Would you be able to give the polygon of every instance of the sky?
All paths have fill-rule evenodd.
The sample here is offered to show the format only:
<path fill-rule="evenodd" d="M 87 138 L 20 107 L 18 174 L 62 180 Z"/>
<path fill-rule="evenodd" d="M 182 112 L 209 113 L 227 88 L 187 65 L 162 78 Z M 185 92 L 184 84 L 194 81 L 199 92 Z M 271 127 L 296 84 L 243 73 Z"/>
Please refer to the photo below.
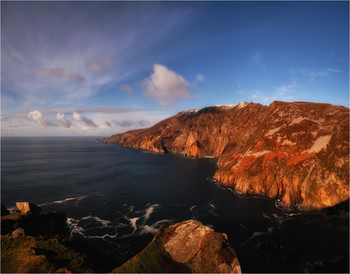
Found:
<path fill-rule="evenodd" d="M 349 5 L 348 1 L 314 2 L 285 1 L 280 2 L 94 2 L 7 2 L 1 1 L 1 136 L 107 136 L 137 128 L 148 127 L 165 118 L 187 109 L 199 109 L 207 106 L 251 102 L 267 105 L 276 100 L 285 101 L 304 101 L 330 103 L 349 107 Z"/>

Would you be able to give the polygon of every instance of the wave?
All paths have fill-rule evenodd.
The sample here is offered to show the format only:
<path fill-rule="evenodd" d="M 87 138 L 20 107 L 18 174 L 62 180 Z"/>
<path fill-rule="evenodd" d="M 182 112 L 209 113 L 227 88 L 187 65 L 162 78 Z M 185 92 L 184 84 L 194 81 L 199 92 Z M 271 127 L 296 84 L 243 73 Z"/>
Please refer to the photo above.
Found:
<path fill-rule="evenodd" d="M 80 201 L 89 196 L 81 196 L 79 197 L 74 197 L 68 198 L 61 200 L 53 201 L 51 202 L 38 204 L 39 207 L 47 206 L 50 205 L 59 204 L 75 200 L 79 202 Z M 18 210 L 16 206 L 12 207 L 10 207 L 7 209 L 11 212 L 9 213 L 16 213 Z"/>
<path fill-rule="evenodd" d="M 102 224 L 103 227 L 110 227 L 111 221 L 105 220 L 104 220 L 96 216 L 92 216 L 91 215 L 81 218 L 81 220 L 89 220 L 91 219 L 101 224 Z"/>
<path fill-rule="evenodd" d="M 146 209 L 145 214 L 143 217 L 143 223 L 144 223 L 148 220 L 150 216 L 153 212 L 156 206 L 157 207 L 160 205 L 158 204 L 154 204 L 150 206 Z"/>
<path fill-rule="evenodd" d="M 147 233 L 154 234 L 157 232 L 158 228 L 159 225 L 163 223 L 171 223 L 175 221 L 172 219 L 165 219 L 156 222 L 150 226 L 148 225 L 143 225 L 141 228 L 140 235 L 145 234 L 149 234 Z"/>
<path fill-rule="evenodd" d="M 88 197 L 86 196 L 79 196 L 81 197 L 76 197 L 68 198 L 61 200 L 59 200 L 51 202 L 46 203 L 38 204 L 39 207 L 51 205 L 55 204 L 59 204 L 75 200 L 80 201 Z"/>

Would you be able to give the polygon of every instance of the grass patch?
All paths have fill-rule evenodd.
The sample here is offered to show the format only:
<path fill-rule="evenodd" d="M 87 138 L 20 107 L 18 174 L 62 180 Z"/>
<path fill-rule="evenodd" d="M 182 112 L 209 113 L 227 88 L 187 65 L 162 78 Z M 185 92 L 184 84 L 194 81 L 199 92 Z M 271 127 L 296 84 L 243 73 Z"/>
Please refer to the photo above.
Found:
<path fill-rule="evenodd" d="M 65 268 L 73 272 L 93 272 L 93 270 L 87 266 L 86 256 L 66 246 L 59 240 L 55 238 L 45 239 L 40 239 L 33 237 L 23 237 L 1 236 L 1 273 L 25 273 L 34 272 L 41 273 L 64 272 L 64 268 Z"/>
<path fill-rule="evenodd" d="M 190 272 L 189 268 L 183 264 L 173 261 L 170 256 L 163 247 L 164 243 L 169 236 L 169 232 L 165 229 L 160 237 L 156 237 L 151 243 L 149 243 L 145 249 L 128 261 L 121 266 L 113 270 L 113 273 L 165 273 L 174 272 L 181 273 Z"/>

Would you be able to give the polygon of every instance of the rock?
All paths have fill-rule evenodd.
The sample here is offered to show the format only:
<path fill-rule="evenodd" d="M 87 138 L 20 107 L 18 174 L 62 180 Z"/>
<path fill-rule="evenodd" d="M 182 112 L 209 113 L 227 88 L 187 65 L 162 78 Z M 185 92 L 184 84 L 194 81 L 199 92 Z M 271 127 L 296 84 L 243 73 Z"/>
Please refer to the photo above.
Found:
<path fill-rule="evenodd" d="M 5 216 L 10 214 L 10 212 L 6 207 L 5 205 L 1 204 L 1 216 Z"/>
<path fill-rule="evenodd" d="M 20 227 L 18 228 L 12 232 L 12 236 L 17 237 L 21 236 L 25 236 L 25 232 L 23 228 Z"/>
<path fill-rule="evenodd" d="M 194 157 L 212 156 L 218 159 L 217 163 L 218 169 L 214 175 L 214 179 L 234 188 L 242 194 L 257 194 L 280 199 L 283 206 L 287 208 L 300 207 L 306 210 L 326 208 L 348 200 L 350 195 L 349 178 L 349 108 L 336 105 L 318 103 L 298 102 L 280 102 L 276 101 L 269 106 L 251 103 L 241 103 L 237 105 L 218 106 L 208 107 L 198 110 L 183 111 L 158 123 L 151 128 L 131 131 L 99 140 L 109 143 L 117 143 L 122 146 L 142 149 L 157 153 L 180 153 L 185 156 Z"/>
<path fill-rule="evenodd" d="M 1 219 L 1 235 L 10 234 L 19 227 L 23 228 L 27 236 L 45 236 L 66 235 L 68 232 L 68 227 L 66 221 L 66 217 L 64 213 L 50 212 L 51 213 L 35 214 L 24 214 L 26 215 L 17 214 L 9 215 L 7 219 L 7 217 Z"/>
<path fill-rule="evenodd" d="M 166 242 L 164 246 L 165 250 L 169 253 L 172 259 L 178 262 L 185 264 L 190 268 L 192 272 L 231 273 L 241 273 L 240 265 L 235 252 L 229 245 L 227 240 L 227 236 L 216 232 L 212 229 L 203 225 L 199 222 L 194 220 L 189 220 L 174 225 L 170 227 L 172 234 L 170 238 Z"/>
<path fill-rule="evenodd" d="M 112 272 L 142 272 L 146 273 L 153 272 L 179 272 L 214 273 L 241 273 L 241 268 L 235 252 L 229 245 L 226 235 L 219 233 L 195 220 L 189 220 L 171 226 L 168 228 L 160 227 L 153 240 L 145 249 L 120 267 Z"/>
<path fill-rule="evenodd" d="M 16 207 L 20 210 L 22 214 L 33 213 L 38 213 L 42 210 L 37 205 L 27 202 L 17 202 L 16 205 Z"/>

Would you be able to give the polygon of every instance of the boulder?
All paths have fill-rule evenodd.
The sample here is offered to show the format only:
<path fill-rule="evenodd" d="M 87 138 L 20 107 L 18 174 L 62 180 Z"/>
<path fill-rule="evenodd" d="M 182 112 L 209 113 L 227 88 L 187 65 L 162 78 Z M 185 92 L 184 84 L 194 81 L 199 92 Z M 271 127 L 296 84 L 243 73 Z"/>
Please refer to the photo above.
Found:
<path fill-rule="evenodd" d="M 17 237 L 21 236 L 25 236 L 25 232 L 23 228 L 20 227 L 18 228 L 12 232 L 12 236 Z"/>
<path fill-rule="evenodd" d="M 22 214 L 33 213 L 39 213 L 41 210 L 41 208 L 34 204 L 27 202 L 17 202 L 16 205 L 16 207 L 20 210 Z"/>
<path fill-rule="evenodd" d="M 171 258 L 177 262 L 185 264 L 190 268 L 191 272 L 239 273 L 241 273 L 240 265 L 236 253 L 229 245 L 226 234 L 219 233 L 195 220 L 189 220 L 174 225 L 170 227 L 172 234 L 164 245 L 165 250 L 170 254 Z"/>
<path fill-rule="evenodd" d="M 120 267 L 116 268 L 113 272 L 122 273 L 141 272 L 145 273 L 156 272 L 162 272 L 169 273 L 173 272 L 182 273 L 186 272 L 205 273 L 241 273 L 241 267 L 234 249 L 230 247 L 226 234 L 219 233 L 195 220 L 188 220 L 171 226 L 167 228 L 161 226 L 151 243 L 141 252 Z"/>

